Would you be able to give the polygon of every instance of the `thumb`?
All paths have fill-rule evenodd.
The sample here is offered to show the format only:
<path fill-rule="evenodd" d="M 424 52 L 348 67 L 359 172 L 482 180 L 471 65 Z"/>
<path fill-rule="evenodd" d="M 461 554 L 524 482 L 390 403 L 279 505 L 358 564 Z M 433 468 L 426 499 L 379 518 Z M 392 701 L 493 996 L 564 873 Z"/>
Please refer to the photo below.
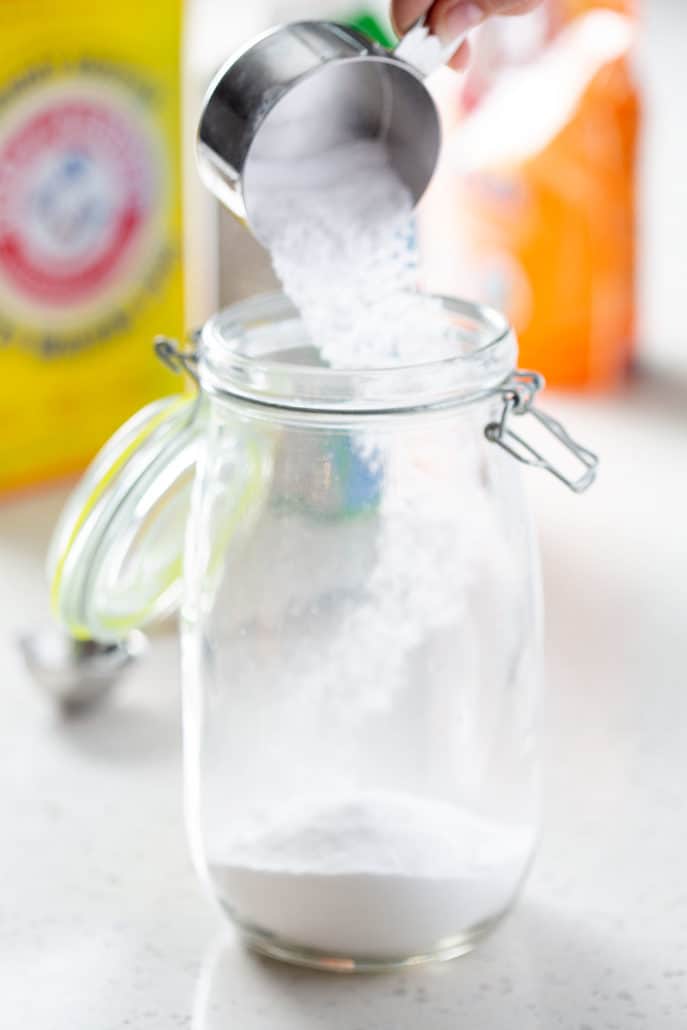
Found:
<path fill-rule="evenodd" d="M 494 15 L 510 15 L 523 14 L 537 7 L 541 0 L 436 0 L 429 10 L 428 20 L 433 31 L 443 39 L 449 41 L 474 28 L 488 17 Z"/>

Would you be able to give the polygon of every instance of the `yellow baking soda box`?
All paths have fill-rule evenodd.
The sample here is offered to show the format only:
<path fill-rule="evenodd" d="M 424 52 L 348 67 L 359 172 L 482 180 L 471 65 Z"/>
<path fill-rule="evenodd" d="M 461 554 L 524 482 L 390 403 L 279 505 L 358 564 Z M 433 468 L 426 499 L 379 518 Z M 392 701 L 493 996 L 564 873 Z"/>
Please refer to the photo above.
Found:
<path fill-rule="evenodd" d="M 183 334 L 181 246 L 180 89 L 181 0 L 93 5 L 77 0 L 50 3 L 45 0 L 3 0 L 0 15 L 0 494 L 80 470 L 122 421 L 154 397 L 179 389 L 171 375 L 155 360 L 150 342 L 155 334 Z"/>

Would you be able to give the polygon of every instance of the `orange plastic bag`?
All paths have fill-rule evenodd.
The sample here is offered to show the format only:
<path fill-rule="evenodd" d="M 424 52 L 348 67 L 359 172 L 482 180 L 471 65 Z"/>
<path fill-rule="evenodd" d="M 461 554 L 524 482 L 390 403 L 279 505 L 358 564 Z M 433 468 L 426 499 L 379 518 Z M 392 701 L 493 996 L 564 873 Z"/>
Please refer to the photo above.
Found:
<path fill-rule="evenodd" d="M 470 296 L 505 310 L 519 334 L 522 366 L 542 369 L 550 384 L 566 387 L 607 387 L 621 380 L 632 359 L 634 331 L 636 151 L 640 105 L 632 74 L 631 57 L 637 18 L 629 2 L 592 3 L 587 0 L 556 0 L 524 19 L 505 19 L 484 30 L 476 45 L 473 68 L 465 80 L 439 77 L 435 90 L 445 124 L 445 146 L 440 171 L 422 209 L 421 229 L 426 285 L 435 290 Z"/>

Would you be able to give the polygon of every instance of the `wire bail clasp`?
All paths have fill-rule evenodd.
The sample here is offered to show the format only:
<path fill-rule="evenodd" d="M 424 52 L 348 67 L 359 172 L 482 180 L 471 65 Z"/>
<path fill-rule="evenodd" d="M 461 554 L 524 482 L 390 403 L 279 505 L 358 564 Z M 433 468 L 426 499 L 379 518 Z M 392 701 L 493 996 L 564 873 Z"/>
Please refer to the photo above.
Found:
<path fill-rule="evenodd" d="M 596 478 L 599 462 L 598 456 L 588 449 L 575 441 L 557 420 L 535 407 L 534 401 L 538 392 L 545 384 L 544 378 L 538 373 L 529 371 L 516 371 L 506 382 L 501 389 L 504 402 L 500 420 L 488 424 L 485 428 L 485 436 L 489 441 L 497 444 L 515 459 L 524 464 L 547 471 L 576 493 L 582 493 L 592 485 Z M 549 461 L 532 445 L 510 427 L 509 420 L 511 415 L 521 416 L 530 413 L 580 462 L 584 470 L 578 478 L 571 478 Z"/>
<path fill-rule="evenodd" d="M 175 374 L 186 373 L 199 385 L 197 347 L 200 336 L 200 330 L 196 330 L 189 335 L 189 348 L 182 348 L 177 340 L 161 335 L 155 337 L 153 343 L 156 356 L 164 364 Z"/>

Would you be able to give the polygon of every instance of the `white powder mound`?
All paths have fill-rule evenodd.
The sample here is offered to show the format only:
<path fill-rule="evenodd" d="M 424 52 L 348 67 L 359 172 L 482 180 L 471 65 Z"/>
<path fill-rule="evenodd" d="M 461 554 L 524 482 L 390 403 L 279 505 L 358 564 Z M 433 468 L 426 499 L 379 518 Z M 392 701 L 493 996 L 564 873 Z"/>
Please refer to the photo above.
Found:
<path fill-rule="evenodd" d="M 532 847 L 531 830 L 525 827 L 508 827 L 482 818 L 448 804 L 395 793 L 375 793 L 331 801 L 310 798 L 246 825 L 223 850 L 222 863 L 212 865 L 211 874 L 223 900 L 244 926 L 277 934 L 283 941 L 340 955 L 383 957 L 428 953 L 506 909 L 525 871 Z"/>

